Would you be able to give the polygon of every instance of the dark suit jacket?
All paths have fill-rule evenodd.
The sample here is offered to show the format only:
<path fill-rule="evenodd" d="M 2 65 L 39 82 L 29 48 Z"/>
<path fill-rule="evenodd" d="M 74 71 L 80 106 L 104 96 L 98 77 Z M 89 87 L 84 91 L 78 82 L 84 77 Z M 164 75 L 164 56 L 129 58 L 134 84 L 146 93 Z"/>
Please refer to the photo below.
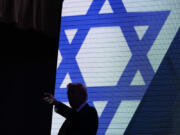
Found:
<path fill-rule="evenodd" d="M 96 135 L 96 134 L 98 127 L 98 117 L 97 112 L 95 108 L 90 106 L 87 104 L 78 112 L 71 108 L 60 102 L 57 102 L 55 105 L 55 111 L 61 115 L 66 118 L 66 120 L 60 130 L 59 135 L 61 131 L 65 132 L 64 135 Z M 62 129 L 63 128 L 65 129 Z"/>

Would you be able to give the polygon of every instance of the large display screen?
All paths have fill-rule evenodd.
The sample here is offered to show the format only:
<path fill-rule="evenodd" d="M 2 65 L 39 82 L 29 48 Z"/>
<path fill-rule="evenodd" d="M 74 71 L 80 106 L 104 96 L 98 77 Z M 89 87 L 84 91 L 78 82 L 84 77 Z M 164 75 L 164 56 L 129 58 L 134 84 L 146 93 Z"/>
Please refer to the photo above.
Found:
<path fill-rule="evenodd" d="M 87 87 L 89 99 L 88 98 L 88 103 L 96 108 L 99 116 L 99 122 L 98 135 L 123 135 L 145 93 L 172 41 L 180 25 L 180 1 L 174 0 L 64 0 L 63 4 L 61 21 L 60 36 L 57 70 L 56 81 L 55 96 L 58 100 L 68 104 L 67 93 L 66 87 L 69 82 L 81 82 Z M 58 132 L 64 120 L 65 119 L 53 111 L 51 135 L 57 135 Z"/>

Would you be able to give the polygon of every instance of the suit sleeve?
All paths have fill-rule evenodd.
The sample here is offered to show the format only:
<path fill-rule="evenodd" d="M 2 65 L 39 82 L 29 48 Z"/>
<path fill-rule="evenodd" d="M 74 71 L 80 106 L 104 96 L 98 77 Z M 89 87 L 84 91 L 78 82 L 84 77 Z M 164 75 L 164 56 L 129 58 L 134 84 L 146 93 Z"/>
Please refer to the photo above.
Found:
<path fill-rule="evenodd" d="M 73 116 L 76 115 L 77 112 L 71 108 L 61 102 L 57 101 L 54 103 L 55 107 L 55 111 L 59 114 L 66 118 L 67 119 L 72 119 Z"/>

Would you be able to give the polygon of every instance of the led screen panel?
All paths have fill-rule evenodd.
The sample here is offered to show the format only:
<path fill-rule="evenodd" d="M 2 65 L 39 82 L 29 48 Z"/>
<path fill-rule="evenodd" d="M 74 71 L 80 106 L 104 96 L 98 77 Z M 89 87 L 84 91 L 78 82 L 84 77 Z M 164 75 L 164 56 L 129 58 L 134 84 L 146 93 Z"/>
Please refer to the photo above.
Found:
<path fill-rule="evenodd" d="M 174 0 L 140 0 L 72 0 L 64 0 L 63 5 L 61 21 L 61 26 L 57 68 L 56 81 L 55 96 L 58 100 L 68 104 L 66 85 L 71 82 L 80 82 L 87 86 L 89 98 L 88 103 L 96 108 L 99 116 L 99 122 L 98 135 L 123 135 L 134 114 L 158 68 L 170 45 L 180 25 L 180 1 Z M 64 118 L 54 112 L 53 113 L 51 135 L 56 135 L 64 120 Z"/>

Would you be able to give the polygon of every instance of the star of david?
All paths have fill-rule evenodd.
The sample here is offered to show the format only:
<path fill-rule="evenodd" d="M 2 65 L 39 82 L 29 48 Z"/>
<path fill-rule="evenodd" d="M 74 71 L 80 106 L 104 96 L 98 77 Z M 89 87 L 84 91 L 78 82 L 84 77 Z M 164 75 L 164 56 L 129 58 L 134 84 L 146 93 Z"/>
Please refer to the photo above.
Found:
<path fill-rule="evenodd" d="M 169 14 L 169 11 L 149 12 L 127 12 L 124 6 L 122 1 L 116 2 L 112 0 L 108 0 L 113 10 L 113 13 L 103 14 L 98 14 L 103 5 L 106 0 L 94 0 L 88 11 L 86 15 L 62 17 L 61 24 L 60 40 L 60 44 L 59 48 L 62 56 L 62 60 L 57 71 L 57 75 L 61 77 L 56 81 L 56 84 L 61 84 L 63 81 L 67 73 L 71 76 L 72 82 L 80 82 L 86 84 L 84 80 L 77 62 L 75 58 L 81 47 L 90 29 L 94 27 L 108 27 L 117 26 L 121 27 L 123 33 L 126 39 L 128 45 L 132 54 L 132 56 L 118 82 L 117 86 L 111 87 L 89 87 L 87 91 L 90 91 L 89 96 L 89 102 L 92 104 L 93 100 L 100 101 L 109 101 L 99 119 L 100 123 L 99 127 L 103 129 L 98 134 L 104 135 L 118 107 L 122 100 L 141 100 L 145 92 L 155 73 L 147 57 L 147 53 L 153 44 Z M 143 77 L 146 85 L 142 86 L 131 86 L 130 84 L 137 70 L 141 71 Z M 139 39 L 137 34 L 133 26 L 145 26 L 143 25 L 149 26 L 147 31 L 141 40 Z M 78 29 L 78 30 L 71 44 L 69 43 L 65 33 L 65 29 Z M 57 95 L 65 95 L 66 91 L 60 89 L 58 85 L 55 94 L 58 99 L 60 97 Z M 112 96 L 107 96 L 108 93 L 117 93 L 115 94 L 120 97 L 112 100 Z M 72 20 L 78 20 L 78 26 L 72 24 Z M 100 96 L 98 99 L 94 99 L 93 93 Z M 67 101 L 67 97 L 64 97 L 61 101 Z M 96 19 L 93 19 L 92 15 L 96 14 Z M 107 118 L 105 122 L 103 122 L 103 116 Z M 109 108 L 111 108 L 111 113 L 108 114 Z M 92 18 L 90 22 L 89 18 Z M 128 22 L 126 24 L 123 22 Z M 90 25 L 85 25 L 88 23 Z"/>

